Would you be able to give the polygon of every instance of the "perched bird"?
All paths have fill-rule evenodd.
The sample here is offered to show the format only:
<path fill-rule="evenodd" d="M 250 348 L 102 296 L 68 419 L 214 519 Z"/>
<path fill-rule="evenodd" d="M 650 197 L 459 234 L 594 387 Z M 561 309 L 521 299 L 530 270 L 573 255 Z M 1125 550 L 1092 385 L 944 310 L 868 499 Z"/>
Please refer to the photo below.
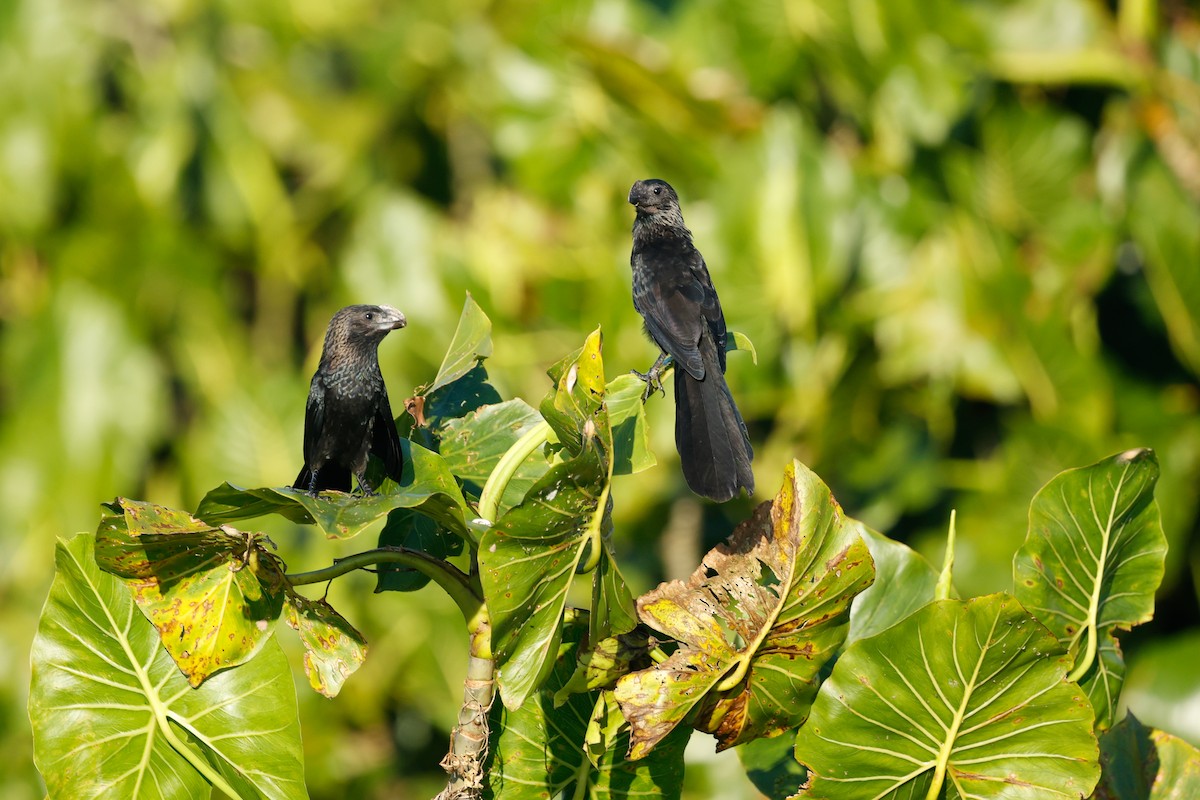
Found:
<path fill-rule="evenodd" d="M 401 478 L 403 461 L 400 442 L 378 360 L 378 346 L 387 334 L 406 325 L 405 315 L 391 306 L 353 305 L 339 310 L 332 319 L 326 332 L 320 364 L 311 381 L 306 410 L 303 451 L 305 464 L 292 486 L 314 495 L 323 488 L 350 492 L 352 472 L 365 496 L 375 494 L 366 477 L 369 452 L 384 462 L 385 474 L 397 482 Z"/>
<path fill-rule="evenodd" d="M 693 492 L 722 503 L 734 497 L 741 487 L 753 493 L 752 451 L 746 428 L 724 378 L 726 363 L 726 327 L 720 303 L 701 253 L 694 247 L 690 230 L 685 226 L 676 192 L 663 180 L 651 179 L 635 182 L 627 200 L 636 207 L 631 258 L 634 306 L 643 318 L 646 332 L 663 352 L 647 374 L 635 373 L 648 382 L 643 402 L 654 389 L 661 389 L 660 375 L 669 360 L 673 361 L 676 404 L 676 442 L 685 479 Z"/>

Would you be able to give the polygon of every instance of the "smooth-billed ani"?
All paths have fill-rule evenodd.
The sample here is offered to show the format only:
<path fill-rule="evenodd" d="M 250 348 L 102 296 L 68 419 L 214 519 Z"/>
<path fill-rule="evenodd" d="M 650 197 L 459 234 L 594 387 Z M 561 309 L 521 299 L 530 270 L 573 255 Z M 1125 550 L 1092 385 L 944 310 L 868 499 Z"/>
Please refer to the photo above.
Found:
<path fill-rule="evenodd" d="M 685 225 L 675 190 L 663 180 L 651 179 L 635 182 L 627 200 L 636 207 L 631 258 L 634 306 L 644 319 L 646 333 L 663 351 L 649 372 L 640 376 L 647 381 L 647 394 L 661 386 L 659 379 L 669 357 L 673 361 L 676 404 L 676 442 L 685 479 L 693 492 L 719 502 L 730 500 L 743 488 L 753 494 L 752 451 L 745 425 L 724 378 L 726 363 L 726 327 L 720 303 L 702 255 L 693 245 L 691 233 Z"/>
<path fill-rule="evenodd" d="M 331 489 L 350 492 L 352 473 L 365 496 L 375 493 L 365 477 L 369 454 L 373 454 L 383 462 L 387 476 L 398 482 L 402 476 L 403 462 L 400 442 L 378 360 L 378 345 L 388 333 L 405 326 L 406 320 L 401 312 L 389 306 L 369 305 L 352 305 L 339 310 L 332 319 L 326 332 L 321 360 L 311 382 L 306 411 L 304 435 L 304 466 L 294 482 L 294 488 L 303 489 L 314 495 L 320 490 Z"/>

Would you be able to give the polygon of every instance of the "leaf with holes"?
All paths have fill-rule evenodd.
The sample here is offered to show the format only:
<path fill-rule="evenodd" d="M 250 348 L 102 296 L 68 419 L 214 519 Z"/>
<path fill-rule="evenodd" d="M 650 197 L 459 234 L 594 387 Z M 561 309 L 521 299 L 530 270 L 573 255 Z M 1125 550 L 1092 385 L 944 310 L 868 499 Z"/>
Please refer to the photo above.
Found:
<path fill-rule="evenodd" d="M 796 743 L 796 755 L 811 773 L 801 797 L 846 799 L 938 797 L 943 788 L 947 797 L 1049 800 L 1087 797 L 1099 778 L 1098 749 L 1092 730 L 1092 709 L 1080 687 L 1063 680 L 1072 663 L 1053 636 L 1008 594 L 995 594 L 966 601 L 946 600 L 932 603 L 900 623 L 848 647 L 821 688 L 808 722 L 800 728 Z"/>
<path fill-rule="evenodd" d="M 1071 679 L 1081 681 L 1095 709 L 1099 731 L 1112 725 L 1125 667 L 1113 634 L 1151 619 L 1155 592 L 1162 580 L 1167 546 L 1153 492 L 1158 475 L 1158 465 L 1152 450 L 1138 449 L 1119 454 L 1091 466 L 1062 472 L 1038 492 L 1031 504 L 1029 534 L 1014 560 L 1015 596 L 1046 625 L 1077 659 Z"/>
<path fill-rule="evenodd" d="M 873 572 L 870 556 L 854 521 L 847 519 L 827 487 L 804 465 L 794 461 L 787 469 L 783 486 L 773 502 L 760 505 L 751 519 L 738 526 L 728 542 L 710 551 L 686 584 L 680 581 L 663 584 L 637 600 L 643 623 L 681 642 L 678 650 L 660 665 L 622 677 L 615 694 L 633 730 L 632 758 L 641 758 L 680 723 L 693 718 L 695 727 L 715 734 L 719 750 L 762 736 L 776 735 L 802 722 L 815 695 L 819 670 L 845 638 L 851 600 L 871 583 Z"/>
<path fill-rule="evenodd" d="M 213 785 L 232 798 L 306 798 L 296 696 L 288 663 L 277 643 L 269 641 L 252 661 L 212 677 L 197 689 L 191 688 L 161 645 L 155 628 L 138 612 L 125 586 L 96 566 L 93 535 L 82 534 L 56 546 L 56 574 L 33 644 L 29 711 L 34 733 L 34 757 L 51 797 L 79 798 L 96 797 L 158 798 L 207 797 Z"/>

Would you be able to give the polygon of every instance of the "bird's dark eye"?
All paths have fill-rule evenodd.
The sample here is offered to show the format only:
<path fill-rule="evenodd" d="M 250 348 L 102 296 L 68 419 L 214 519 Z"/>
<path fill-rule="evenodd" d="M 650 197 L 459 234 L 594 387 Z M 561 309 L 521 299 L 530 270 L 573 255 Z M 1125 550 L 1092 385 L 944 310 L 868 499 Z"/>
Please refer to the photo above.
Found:
<path fill-rule="evenodd" d="M 657 186 L 653 188 L 653 193 L 656 195 L 660 195 L 662 190 L 661 187 Z"/>
<path fill-rule="evenodd" d="M 367 312 L 364 317 L 368 320 L 373 320 L 375 315 L 371 312 Z"/>

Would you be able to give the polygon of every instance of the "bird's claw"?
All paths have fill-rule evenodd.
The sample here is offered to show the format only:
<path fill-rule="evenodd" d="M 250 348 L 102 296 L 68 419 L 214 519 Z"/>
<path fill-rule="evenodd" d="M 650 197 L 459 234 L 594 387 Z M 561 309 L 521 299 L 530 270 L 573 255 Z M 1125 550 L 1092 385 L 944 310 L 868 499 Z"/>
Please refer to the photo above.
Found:
<path fill-rule="evenodd" d="M 632 369 L 630 373 L 636 376 L 646 384 L 640 401 L 644 404 L 653 393 L 657 390 L 665 397 L 665 389 L 662 384 L 661 379 L 661 370 L 653 368 L 649 371 L 644 373 Z"/>

